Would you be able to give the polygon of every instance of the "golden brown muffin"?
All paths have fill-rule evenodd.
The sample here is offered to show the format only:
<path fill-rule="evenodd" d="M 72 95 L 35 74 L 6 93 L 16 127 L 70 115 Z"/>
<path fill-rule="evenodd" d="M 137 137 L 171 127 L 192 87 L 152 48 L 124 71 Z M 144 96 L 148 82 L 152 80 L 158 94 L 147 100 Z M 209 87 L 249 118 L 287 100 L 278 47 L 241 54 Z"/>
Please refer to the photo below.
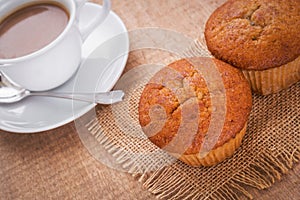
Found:
<path fill-rule="evenodd" d="M 247 121 L 251 110 L 252 102 L 252 98 L 250 88 L 247 81 L 239 70 L 217 59 L 204 58 L 182 59 L 170 64 L 156 73 L 145 87 L 142 93 L 139 104 L 139 120 L 144 132 L 153 143 L 184 162 L 193 166 L 210 166 L 218 163 L 232 155 L 239 146 L 245 133 Z"/>
<path fill-rule="evenodd" d="M 294 83 L 300 80 L 300 0 L 229 0 L 211 14 L 206 24 L 205 31 L 206 42 L 209 50 L 215 57 L 243 70 L 254 91 L 263 94 L 268 94 L 277 92 L 288 87 Z"/>

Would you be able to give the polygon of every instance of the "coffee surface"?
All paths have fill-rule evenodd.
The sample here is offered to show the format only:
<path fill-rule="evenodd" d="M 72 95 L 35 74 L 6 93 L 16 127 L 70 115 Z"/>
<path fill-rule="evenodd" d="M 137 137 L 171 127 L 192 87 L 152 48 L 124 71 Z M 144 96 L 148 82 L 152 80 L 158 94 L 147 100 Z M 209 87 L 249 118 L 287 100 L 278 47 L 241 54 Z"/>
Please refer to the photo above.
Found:
<path fill-rule="evenodd" d="M 27 6 L 20 9 L 16 11 L 9 15 L 0 22 L 0 59 L 8 59 L 20 57 L 34 52 L 44 47 L 50 43 L 58 37 L 60 33 L 62 33 L 67 24 L 69 19 L 69 15 L 64 9 L 59 6 L 52 4 L 42 3 L 44 4 L 36 4 Z"/>

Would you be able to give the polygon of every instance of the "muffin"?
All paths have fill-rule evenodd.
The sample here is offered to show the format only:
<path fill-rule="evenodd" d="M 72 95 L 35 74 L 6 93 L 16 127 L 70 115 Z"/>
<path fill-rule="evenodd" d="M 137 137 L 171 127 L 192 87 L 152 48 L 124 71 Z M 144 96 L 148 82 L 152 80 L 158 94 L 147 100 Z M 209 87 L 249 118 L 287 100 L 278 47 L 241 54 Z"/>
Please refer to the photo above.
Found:
<path fill-rule="evenodd" d="M 228 64 L 214 58 L 202 57 L 203 58 L 182 59 L 174 62 L 164 67 L 152 77 L 145 87 L 141 95 L 138 108 L 140 125 L 152 143 L 184 162 L 192 166 L 211 166 L 216 164 L 231 156 L 240 145 L 246 130 L 248 118 L 252 107 L 252 99 L 250 87 L 247 81 L 241 72 Z"/>
<path fill-rule="evenodd" d="M 300 80 L 300 0 L 229 0 L 220 7 L 217 8 L 209 18 L 205 27 L 205 37 L 208 48 L 212 55 L 242 70 L 251 85 L 253 91 L 265 95 L 278 92 L 283 89 L 287 88 Z"/>

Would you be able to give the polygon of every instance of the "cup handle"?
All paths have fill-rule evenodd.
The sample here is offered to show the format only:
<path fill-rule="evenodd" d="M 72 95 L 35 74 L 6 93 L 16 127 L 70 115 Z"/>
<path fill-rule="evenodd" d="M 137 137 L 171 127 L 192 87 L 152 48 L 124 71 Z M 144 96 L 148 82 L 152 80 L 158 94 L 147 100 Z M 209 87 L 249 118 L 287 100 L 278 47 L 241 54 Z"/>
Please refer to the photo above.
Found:
<path fill-rule="evenodd" d="M 90 35 L 93 30 L 105 20 L 109 13 L 110 12 L 111 4 L 110 0 L 103 0 L 102 12 L 95 12 L 97 13 L 88 23 L 83 26 L 79 26 L 79 29 L 81 33 L 83 41 Z M 90 6 L 94 4 L 94 3 L 87 2 L 86 0 L 76 0 L 77 6 L 78 11 L 79 9 L 79 15 L 82 14 L 82 8 L 85 6 Z M 92 6 L 91 8 L 93 8 Z"/>

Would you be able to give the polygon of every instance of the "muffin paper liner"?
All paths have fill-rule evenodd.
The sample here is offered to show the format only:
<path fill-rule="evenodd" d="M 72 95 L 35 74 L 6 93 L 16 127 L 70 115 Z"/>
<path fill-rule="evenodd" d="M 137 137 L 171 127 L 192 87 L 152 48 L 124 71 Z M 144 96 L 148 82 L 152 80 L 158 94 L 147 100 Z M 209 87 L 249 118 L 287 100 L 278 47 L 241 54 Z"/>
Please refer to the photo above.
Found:
<path fill-rule="evenodd" d="M 240 133 L 236 134 L 236 137 L 232 139 L 220 147 L 211 151 L 203 158 L 198 154 L 182 155 L 180 156 L 179 160 L 180 160 L 192 166 L 212 166 L 216 164 L 221 162 L 227 158 L 232 156 L 238 147 L 239 147 L 246 132 L 247 125 L 245 125 L 245 126 Z M 178 155 L 174 155 L 175 157 Z"/>
<path fill-rule="evenodd" d="M 260 94 L 265 95 L 276 93 L 280 91 L 289 87 L 299 81 L 300 81 L 300 55 L 298 58 L 293 61 L 288 63 L 288 64 L 273 68 L 265 70 L 260 71 L 256 70 L 242 70 L 243 73 L 249 82 L 253 91 L 256 93 Z"/>

